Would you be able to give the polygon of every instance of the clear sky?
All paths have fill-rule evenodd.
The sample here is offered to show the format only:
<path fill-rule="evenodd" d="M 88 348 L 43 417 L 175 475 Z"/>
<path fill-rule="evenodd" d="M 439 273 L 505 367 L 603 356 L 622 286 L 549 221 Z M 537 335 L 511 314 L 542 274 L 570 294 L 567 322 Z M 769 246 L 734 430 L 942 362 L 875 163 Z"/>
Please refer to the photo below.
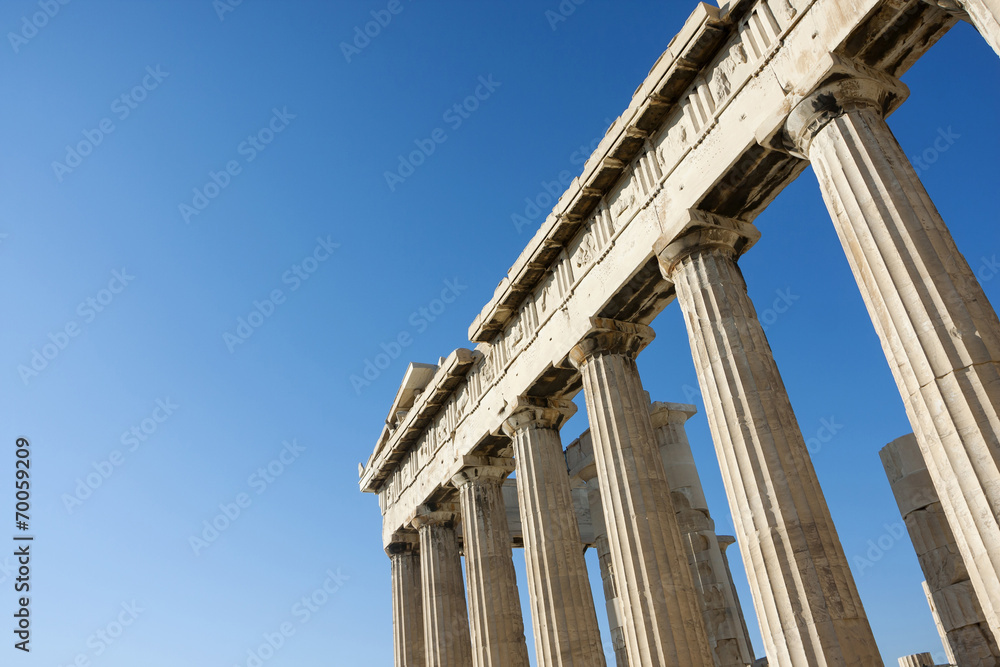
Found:
<path fill-rule="evenodd" d="M 244 666 L 269 634 L 280 646 L 264 665 L 391 665 L 390 579 L 376 498 L 357 491 L 357 463 L 368 458 L 408 361 L 432 362 L 467 343 L 467 328 L 533 232 L 510 221 L 563 170 L 579 173 L 578 150 L 588 153 L 687 17 L 694 3 L 587 1 L 554 29 L 545 14 L 557 0 L 508 3 L 410 2 L 356 53 L 340 48 L 389 1 L 286 2 L 247 0 L 225 12 L 211 1 L 9 0 L 0 5 L 0 78 L 5 92 L 0 109 L 0 278 L 4 324 L 0 329 L 0 480 L 3 517 L 13 514 L 14 441 L 26 435 L 32 451 L 32 652 L 13 650 L 13 558 L 0 556 L 0 665 L 121 667 Z M 757 221 L 764 239 L 740 262 L 760 311 L 784 294 L 792 304 L 767 330 L 804 433 L 813 438 L 828 420 L 839 427 L 813 458 L 886 662 L 920 650 L 940 653 L 915 556 L 905 535 L 867 565 L 860 559 L 900 521 L 876 452 L 911 429 L 811 172 L 807 170 Z M 1000 62 L 971 28 L 961 23 L 905 77 L 913 96 L 889 121 L 908 154 L 919 156 L 944 132 L 954 140 L 921 175 L 993 303 L 1000 301 L 1000 233 L 996 205 Z M 638 360 L 645 385 L 655 400 L 698 403 L 689 431 L 720 534 L 732 529 L 682 323 L 674 304 L 654 324 L 659 337 Z M 354 386 L 350 378 L 403 331 L 413 343 L 367 386 Z M 439 128 L 434 153 L 400 183 L 383 175 Z M 483 79 L 490 94 L 467 119 L 443 114 L 474 91 Z M 450 284 L 459 297 L 432 321 L 418 314 Z M 758 655 L 763 655 L 744 572 L 733 563 Z M 12 553 L 13 516 L 0 530 L 0 554 Z M 586 427 L 583 410 L 563 430 L 566 443 Z M 42 4 L 55 16 L 30 24 Z"/>

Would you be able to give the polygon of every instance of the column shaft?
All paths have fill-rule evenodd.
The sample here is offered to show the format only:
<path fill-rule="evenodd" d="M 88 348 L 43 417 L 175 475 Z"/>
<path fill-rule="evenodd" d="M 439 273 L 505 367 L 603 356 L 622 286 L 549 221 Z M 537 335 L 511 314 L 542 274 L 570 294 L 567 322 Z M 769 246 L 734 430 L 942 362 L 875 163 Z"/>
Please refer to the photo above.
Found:
<path fill-rule="evenodd" d="M 678 519 L 683 541 L 692 569 L 692 573 L 703 604 L 702 610 L 709 644 L 712 648 L 716 667 L 743 667 L 754 662 L 754 655 L 738 600 L 738 596 L 722 551 L 708 507 L 684 424 L 697 411 L 694 405 L 655 402 L 650 409 L 657 441 Z"/>
<path fill-rule="evenodd" d="M 831 667 L 882 666 L 882 662 L 847 561 L 772 352 L 749 297 L 734 258 L 747 239 L 759 236 L 751 225 L 691 211 L 691 231 L 659 252 L 664 274 L 674 285 L 688 330 L 692 352 L 721 469 L 769 660 L 782 667 L 823 665 Z"/>
<path fill-rule="evenodd" d="M 426 667 L 453 667 L 472 664 L 472 656 L 469 624 L 454 513 L 434 512 L 416 516 L 414 523 L 419 529 L 420 541 L 424 620 L 424 637 L 426 656 Z"/>
<path fill-rule="evenodd" d="M 996 667 L 1000 662 L 1000 652 L 985 621 L 951 530 L 945 519 L 939 499 L 934 489 L 914 436 L 910 434 L 895 440 L 884 447 L 880 453 L 885 470 L 926 580 L 925 587 L 936 621 L 944 631 L 946 641 L 957 664 L 963 667 Z"/>
<path fill-rule="evenodd" d="M 595 536 L 595 549 L 598 559 L 601 575 L 611 638 L 616 660 L 617 667 L 629 667 L 627 651 L 625 646 L 624 631 L 617 584 L 615 577 L 604 519 L 598 479 L 595 477 L 587 481 L 588 493 Z M 580 437 L 589 437 L 589 433 L 586 433 Z"/>
<path fill-rule="evenodd" d="M 513 442 L 517 482 L 536 654 L 539 667 L 605 667 L 605 660 L 571 490 L 569 477 L 558 428 L 576 410 L 571 402 L 519 398 L 503 428 Z"/>
<path fill-rule="evenodd" d="M 454 478 L 454 484 L 459 490 L 463 523 L 464 544 L 473 660 L 474 667 L 529 667 L 528 656 L 512 554 L 512 543 L 502 491 L 503 481 L 513 469 L 513 461 L 508 465 L 487 465 L 468 468 Z"/>
<path fill-rule="evenodd" d="M 394 645 L 395 667 L 424 667 L 425 657 L 420 559 L 414 543 L 409 543 L 394 543 L 387 548 L 391 563 L 392 579 Z"/>
<path fill-rule="evenodd" d="M 648 403 L 634 359 L 640 348 L 652 339 L 652 332 L 648 327 L 594 318 L 594 330 L 573 349 L 570 357 L 581 373 L 588 413 L 613 569 L 624 618 L 625 640 L 630 666 L 658 666 L 709 667 L 713 665 L 697 595 L 672 504 L 663 466 L 654 438 Z"/>
<path fill-rule="evenodd" d="M 882 109 L 868 97 L 865 82 L 825 86 L 801 103 L 789 118 L 789 131 L 811 161 L 827 205 L 894 376 L 927 466 L 994 637 L 1000 642 L 1000 376 L 1000 322 L 917 175 L 882 116 Z M 823 95 L 837 111 L 811 108 L 811 101 Z"/>

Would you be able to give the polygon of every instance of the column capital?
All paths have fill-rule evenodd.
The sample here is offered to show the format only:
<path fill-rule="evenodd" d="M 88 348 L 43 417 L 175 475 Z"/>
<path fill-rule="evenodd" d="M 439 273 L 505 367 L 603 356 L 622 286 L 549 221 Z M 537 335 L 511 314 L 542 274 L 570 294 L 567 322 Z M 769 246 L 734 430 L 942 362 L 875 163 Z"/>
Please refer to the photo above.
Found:
<path fill-rule="evenodd" d="M 624 355 L 632 359 L 654 339 L 655 333 L 651 327 L 641 324 L 621 321 L 608 318 L 591 317 L 591 328 L 572 349 L 569 354 L 569 359 L 575 368 L 580 369 L 587 361 L 596 356 L 606 354 L 617 354 Z"/>
<path fill-rule="evenodd" d="M 533 426 L 557 430 L 577 411 L 576 405 L 571 401 L 558 399 L 523 396 L 519 396 L 509 408 L 509 413 L 502 424 L 502 428 L 505 434 L 512 438 L 519 431 Z"/>
<path fill-rule="evenodd" d="M 673 424 L 683 424 L 691 417 L 697 413 L 697 407 L 693 405 L 676 403 L 660 402 L 652 402 L 650 409 L 650 413 L 654 429 Z"/>
<path fill-rule="evenodd" d="M 681 260 L 695 253 L 708 251 L 721 252 L 734 260 L 752 247 L 760 237 L 760 231 L 752 224 L 739 220 L 696 209 L 688 209 L 682 213 L 685 219 L 680 233 L 671 238 L 662 237 L 653 245 L 664 279 L 671 280 L 674 270 Z"/>
<path fill-rule="evenodd" d="M 767 149 L 783 152 L 807 160 L 808 145 L 802 146 L 802 139 L 807 139 L 806 143 L 831 120 L 859 106 L 875 106 L 885 118 L 909 96 L 909 89 L 896 78 L 853 59 L 835 54 L 827 54 L 819 59 L 813 69 L 788 84 L 791 89 L 782 104 L 777 106 L 754 131 L 758 143 Z"/>
<path fill-rule="evenodd" d="M 441 525 L 453 525 L 459 523 L 461 518 L 460 511 L 451 503 L 447 503 L 432 508 L 427 505 L 420 505 L 415 511 L 409 522 L 415 529 L 420 529 L 426 526 Z"/>
<path fill-rule="evenodd" d="M 515 461 L 511 458 L 481 457 L 465 456 L 463 462 L 465 466 L 451 478 L 452 483 L 457 489 L 476 482 L 500 484 L 515 470 Z"/>
<path fill-rule="evenodd" d="M 850 111 L 861 109 L 873 109 L 885 118 L 892 108 L 892 102 L 905 94 L 898 89 L 904 85 L 884 75 L 878 79 L 862 75 L 842 78 L 823 84 L 798 103 L 789 114 L 785 127 L 791 153 L 808 160 L 810 146 L 814 137 L 830 122 Z"/>
<path fill-rule="evenodd" d="M 419 536 L 417 532 L 412 530 L 398 530 L 393 534 L 390 542 L 384 549 L 389 558 L 394 555 L 412 552 L 417 550 L 419 546 Z"/>

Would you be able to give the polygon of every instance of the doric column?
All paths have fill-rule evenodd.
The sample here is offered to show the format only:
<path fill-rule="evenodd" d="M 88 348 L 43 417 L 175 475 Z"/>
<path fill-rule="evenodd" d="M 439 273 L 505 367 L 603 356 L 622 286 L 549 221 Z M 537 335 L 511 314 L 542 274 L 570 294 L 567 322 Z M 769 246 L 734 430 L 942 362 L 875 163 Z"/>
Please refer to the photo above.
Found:
<path fill-rule="evenodd" d="M 1000 653 L 978 604 L 966 569 L 956 546 L 954 536 L 946 520 L 914 436 L 910 433 L 886 445 L 880 452 L 882 462 L 926 580 L 925 585 L 936 621 L 944 631 L 956 663 L 964 667 L 991 667 L 1000 664 Z"/>
<path fill-rule="evenodd" d="M 935 667 L 933 658 L 930 653 L 921 653 L 900 657 L 898 660 L 899 667 Z"/>
<path fill-rule="evenodd" d="M 396 667 L 423 667 L 425 663 L 424 632 L 423 621 L 421 576 L 417 534 L 400 534 L 397 539 L 385 549 L 391 561 L 393 612 L 394 652 Z"/>
<path fill-rule="evenodd" d="M 675 240 L 667 239 L 657 254 L 665 277 L 673 282 L 688 331 L 694 361 L 721 470 L 769 661 L 782 667 L 831 666 L 882 666 L 881 660 L 850 569 L 773 355 L 735 260 L 759 235 L 752 225 L 698 211 L 689 211 L 688 229 Z"/>
<path fill-rule="evenodd" d="M 514 470 L 513 460 L 505 459 L 487 459 L 465 468 L 453 478 L 453 484 L 459 491 L 463 524 L 464 547 L 474 667 L 529 667 L 528 655 L 512 553 L 512 543 L 502 491 L 503 480 Z"/>
<path fill-rule="evenodd" d="M 605 663 L 594 603 L 589 582 L 565 458 L 558 429 L 576 411 L 572 402 L 521 397 L 513 405 L 502 427 L 513 443 L 533 629 L 539 667 L 604 667 Z"/>
<path fill-rule="evenodd" d="M 995 639 L 1000 642 L 1000 373 L 1000 321 L 883 116 L 891 101 L 905 97 L 905 86 L 883 75 L 867 72 L 822 85 L 793 109 L 785 129 L 799 152 L 811 161 L 825 200 L 901 394 L 922 453 Z"/>
<path fill-rule="evenodd" d="M 683 424 L 698 411 L 694 405 L 654 402 L 651 406 L 651 418 L 678 520 L 684 545 L 691 565 L 694 582 L 703 603 L 702 611 L 709 643 L 712 648 L 716 667 L 744 667 L 754 662 L 754 655 L 739 604 L 737 593 L 716 534 L 694 458 Z"/>
<path fill-rule="evenodd" d="M 650 419 L 648 399 L 642 387 L 635 361 L 637 353 L 654 338 L 650 327 L 594 317 L 592 330 L 571 350 L 570 360 L 580 371 L 585 394 L 613 569 L 624 618 L 625 640 L 630 666 L 658 666 L 709 667 L 713 665 L 698 601 Z"/>
<path fill-rule="evenodd" d="M 458 516 L 455 512 L 433 511 L 421 506 L 412 521 L 419 533 L 421 574 L 423 594 L 424 632 L 426 667 L 452 667 L 472 664 L 472 656 L 469 625 L 456 526 Z"/>
<path fill-rule="evenodd" d="M 618 585 L 615 578 L 604 517 L 596 466 L 590 466 L 579 475 L 586 484 L 594 535 L 595 550 L 597 555 L 601 574 L 612 645 L 615 653 L 617 667 L 629 667 L 628 657 L 625 645 L 623 622 L 618 593 Z M 592 455 L 593 451 L 589 431 L 585 431 L 580 438 L 581 445 Z"/>

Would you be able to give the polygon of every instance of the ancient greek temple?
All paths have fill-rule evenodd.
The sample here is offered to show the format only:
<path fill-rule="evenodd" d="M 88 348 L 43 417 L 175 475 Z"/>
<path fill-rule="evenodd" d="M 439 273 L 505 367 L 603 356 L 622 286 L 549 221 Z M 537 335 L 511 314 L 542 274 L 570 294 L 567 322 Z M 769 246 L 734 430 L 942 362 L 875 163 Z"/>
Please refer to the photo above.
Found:
<path fill-rule="evenodd" d="M 618 666 L 740 667 L 757 663 L 732 581 L 727 550 L 734 540 L 748 579 L 768 665 L 784 667 L 882 666 L 882 658 L 775 360 L 737 262 L 761 237 L 753 221 L 810 163 L 905 404 L 913 433 L 887 445 L 882 459 L 926 576 L 926 594 L 954 664 L 976 667 L 1000 662 L 1000 321 L 885 119 L 908 98 L 899 77 L 959 21 L 968 21 L 1000 55 L 1000 0 L 734 0 L 721 8 L 699 3 L 636 90 L 631 100 L 469 327 L 475 349 L 456 349 L 436 365 L 410 364 L 369 462 L 360 467 L 360 488 L 380 499 L 383 545 L 391 563 L 396 666 L 410 667 L 527 667 L 525 623 L 531 622 L 538 665 L 545 667 L 603 666 L 605 660 L 584 552 L 596 549 Z M 645 393 L 635 359 L 655 338 L 649 323 L 674 301 L 683 315 L 736 536 L 718 536 L 706 504 L 683 425 L 695 408 Z M 590 431 L 565 448 L 559 433 L 582 389 Z M 522 617 L 512 549 L 523 547 L 531 618 Z M 904 666 L 932 666 L 928 653 L 900 658 Z"/>

